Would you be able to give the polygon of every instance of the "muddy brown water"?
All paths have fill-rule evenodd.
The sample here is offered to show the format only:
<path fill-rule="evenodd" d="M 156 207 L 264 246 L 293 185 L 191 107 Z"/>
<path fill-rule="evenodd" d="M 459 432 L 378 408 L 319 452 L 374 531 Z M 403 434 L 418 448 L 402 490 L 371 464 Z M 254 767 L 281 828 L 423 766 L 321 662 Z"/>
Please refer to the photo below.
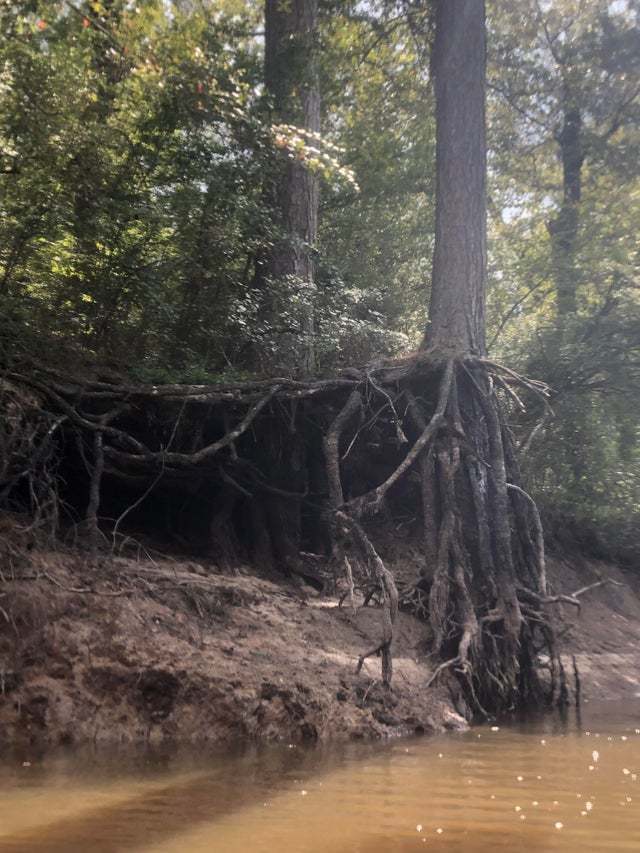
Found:
<path fill-rule="evenodd" d="M 373 745 L 354 745 L 307 749 L 287 744 L 232 752 L 133 752 L 127 749 L 55 753 L 41 757 L 28 753 L 4 755 L 0 769 L 0 850 L 18 853 L 188 853 L 252 851 L 259 853 L 390 853 L 426 850 L 477 853 L 500 851 L 640 851 L 640 701 L 587 707 L 579 720 L 572 711 L 567 717 L 473 728 L 468 733 Z"/>

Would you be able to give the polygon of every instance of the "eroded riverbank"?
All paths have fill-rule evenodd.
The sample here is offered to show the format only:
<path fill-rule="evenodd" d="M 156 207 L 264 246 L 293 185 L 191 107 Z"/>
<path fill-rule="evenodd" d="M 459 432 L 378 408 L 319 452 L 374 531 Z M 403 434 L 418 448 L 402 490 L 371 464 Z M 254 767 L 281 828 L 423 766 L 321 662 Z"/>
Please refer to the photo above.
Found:
<path fill-rule="evenodd" d="M 399 614 L 395 637 L 395 689 L 391 695 L 380 686 L 379 659 L 368 659 L 359 675 L 354 670 L 359 655 L 376 642 L 380 629 L 379 609 L 370 606 L 354 613 L 335 598 L 315 597 L 294 587 L 243 574 L 227 575 L 210 572 L 193 563 L 111 560 L 100 567 L 100 583 L 95 588 L 90 569 L 65 555 L 48 555 L 43 566 L 35 556 L 24 575 L 6 583 L 4 605 L 11 618 L 0 626 L 5 689 L 0 706 L 0 738 L 6 743 L 34 744 L 189 741 L 225 742 L 282 739 L 295 742 L 351 738 L 363 739 L 431 732 L 465 725 L 440 690 L 423 691 L 429 676 L 427 626 L 407 614 Z"/>
<path fill-rule="evenodd" d="M 5 579 L 0 626 L 2 693 L 0 704 L 0 740 L 27 746 L 90 743 L 230 742 L 280 739 L 291 742 L 381 738 L 462 728 L 465 723 L 447 694 L 436 687 L 424 690 L 432 669 L 428 626 L 401 612 L 394 640 L 394 689 L 390 695 L 380 687 L 380 659 L 368 658 L 360 674 L 354 672 L 358 656 L 379 640 L 379 609 L 338 607 L 338 599 L 256 577 L 246 569 L 230 576 L 189 561 L 104 559 L 98 570 L 69 555 L 33 553 Z M 583 700 L 632 699 L 640 696 L 640 601 L 637 578 L 610 565 L 576 558 L 549 559 L 549 577 L 555 591 L 571 591 L 609 576 L 622 585 L 598 587 L 584 596 L 581 611 L 563 606 L 571 630 L 565 640 L 568 672 L 574 653 L 580 668 Z"/>

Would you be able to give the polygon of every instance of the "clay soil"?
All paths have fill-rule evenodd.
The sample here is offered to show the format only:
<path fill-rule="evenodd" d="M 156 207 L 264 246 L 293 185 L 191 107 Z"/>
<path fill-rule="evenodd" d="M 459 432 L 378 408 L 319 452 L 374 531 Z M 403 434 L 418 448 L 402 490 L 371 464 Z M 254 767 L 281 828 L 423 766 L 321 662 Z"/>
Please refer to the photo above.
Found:
<path fill-rule="evenodd" d="M 391 693 L 382 687 L 379 658 L 370 658 L 356 675 L 357 656 L 377 643 L 381 632 L 379 608 L 339 606 L 337 597 L 320 595 L 307 587 L 258 577 L 247 566 L 222 574 L 215 567 L 191 561 L 105 557 L 94 563 L 70 553 L 32 550 L 3 571 L 0 604 L 0 744 L 37 744 L 197 741 L 223 742 L 277 739 L 292 741 L 379 738 L 465 727 L 465 722 L 443 687 L 424 688 L 433 669 L 428 626 L 406 613 L 399 614 L 394 641 L 394 679 Z M 567 669 L 574 654 L 581 674 L 583 700 L 640 697 L 640 578 L 605 563 L 558 556 L 549 560 L 549 576 L 555 590 L 569 592 L 606 576 L 624 585 L 604 586 L 585 594 L 580 614 L 567 604 L 562 606 L 572 627 L 565 639 Z M 402 559 L 401 548 L 395 556 L 396 567 Z"/>

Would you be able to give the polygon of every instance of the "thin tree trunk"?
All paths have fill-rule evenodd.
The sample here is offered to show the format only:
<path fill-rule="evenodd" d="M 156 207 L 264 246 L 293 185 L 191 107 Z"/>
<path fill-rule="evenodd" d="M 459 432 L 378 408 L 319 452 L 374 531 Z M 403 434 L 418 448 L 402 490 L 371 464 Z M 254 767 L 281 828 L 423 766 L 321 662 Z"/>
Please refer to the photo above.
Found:
<path fill-rule="evenodd" d="M 556 289 L 556 308 L 559 325 L 563 327 L 566 319 L 575 315 L 577 304 L 576 300 L 578 275 L 576 260 L 576 248 L 578 236 L 581 193 L 581 172 L 584 159 L 584 150 L 582 136 L 583 125 L 581 112 L 571 93 L 569 85 L 565 83 L 563 98 L 563 128 L 556 138 L 559 144 L 562 163 L 563 179 L 563 202 L 557 217 L 548 223 L 548 228 L 551 239 L 553 272 Z"/>
<path fill-rule="evenodd" d="M 583 120 L 580 108 L 575 99 L 569 82 L 565 81 L 563 91 L 563 127 L 557 137 L 562 165 L 563 189 L 562 205 L 556 217 L 548 222 L 548 229 L 551 241 L 552 268 L 556 294 L 556 331 L 553 343 L 559 359 L 569 330 L 568 323 L 576 315 L 579 272 L 576 256 L 580 222 L 581 188 L 582 168 L 584 160 Z M 561 406 L 560 432 L 573 478 L 573 487 L 580 495 L 587 469 L 585 462 L 585 448 L 589 448 L 588 403 L 586 399 L 582 405 L 576 400 L 574 406 Z"/>

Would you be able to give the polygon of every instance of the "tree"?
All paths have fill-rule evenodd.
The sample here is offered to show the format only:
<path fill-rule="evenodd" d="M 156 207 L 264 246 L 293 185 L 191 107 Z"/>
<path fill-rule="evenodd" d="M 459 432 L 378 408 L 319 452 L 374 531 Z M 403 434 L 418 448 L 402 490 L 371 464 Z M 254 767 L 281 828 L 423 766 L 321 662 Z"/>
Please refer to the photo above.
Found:
<path fill-rule="evenodd" d="M 547 223 L 551 240 L 552 266 L 556 292 L 556 313 L 561 327 L 580 310 L 580 287 L 583 277 L 580 267 L 580 241 L 583 222 L 583 185 L 590 167 L 610 167 L 625 149 L 624 157 L 630 166 L 636 153 L 635 145 L 629 146 L 628 130 L 640 121 L 640 86 L 638 81 L 640 40 L 640 29 L 632 11 L 625 3 L 616 11 L 600 0 L 579 3 L 569 0 L 549 5 L 531 0 L 523 33 L 522 7 L 506 1 L 500 4 L 496 27 L 500 30 L 495 51 L 499 69 L 494 88 L 518 114 L 522 150 L 536 141 L 536 151 L 553 150 L 561 169 L 561 191 Z"/>
<path fill-rule="evenodd" d="M 78 12 L 59 0 L 44 0 L 37 4 L 26 2 L 0 8 L 0 61 L 3 71 L 0 93 L 0 284 L 3 327 L 13 316 L 17 339 L 36 335 L 76 343 L 101 356 L 123 358 L 139 376 L 165 376 L 172 371 L 201 376 L 219 372 L 241 349 L 250 307 L 245 297 L 247 257 L 261 244 L 264 204 L 259 192 L 264 160 L 269 160 L 268 131 L 258 116 L 256 90 L 260 80 L 257 58 L 245 48 L 245 25 L 209 17 L 205 7 L 193 12 L 154 1 L 131 8 L 119 2 Z"/>
<path fill-rule="evenodd" d="M 144 385 L 103 381 L 102 372 L 72 377 L 44 363 L 13 361 L 8 374 L 13 397 L 47 401 L 24 414 L 37 420 L 37 430 L 21 430 L 34 445 L 33 458 L 42 458 L 38 440 L 53 454 L 55 430 L 63 431 L 62 453 L 85 449 L 73 496 L 80 511 L 82 483 L 88 484 L 90 522 L 96 526 L 102 478 L 118 479 L 139 493 L 130 506 L 155 500 L 161 488 L 173 498 L 164 505 L 175 522 L 207 526 L 208 545 L 239 550 L 224 556 L 322 580 L 314 566 L 322 550 L 333 560 L 333 571 L 353 569 L 369 595 L 377 593 L 383 616 L 381 640 L 363 655 L 381 653 L 383 683 L 391 685 L 393 622 L 400 605 L 429 615 L 440 663 L 433 678 L 456 677 L 471 713 L 487 714 L 554 701 L 563 675 L 549 615 L 542 530 L 535 504 L 521 486 L 514 443 L 503 415 L 503 403 L 528 395 L 544 398 L 544 387 L 485 357 L 486 256 L 485 17 L 484 0 L 437 0 L 433 54 L 436 113 L 436 236 L 430 321 L 421 351 L 396 359 L 381 359 L 325 379 L 266 379 L 232 383 Z M 296 161 L 278 186 L 282 228 L 272 256 L 282 269 L 308 269 L 314 191 Z M 399 587 L 379 551 L 380 529 L 400 506 L 415 516 L 421 501 L 425 557 L 422 574 L 415 584 Z M 268 54 L 280 69 L 270 80 L 276 99 L 307 91 L 287 80 L 295 65 L 284 67 L 282 32 L 292 34 L 287 43 L 301 62 L 297 31 L 310 38 L 315 7 L 295 3 L 269 10 Z M 149 204 L 185 188 L 208 210 L 216 197 L 189 168 L 193 162 L 181 144 L 177 175 L 171 147 L 166 153 Z M 243 130 L 232 123 L 236 105 L 226 108 L 216 135 L 208 122 L 196 141 L 222 139 L 215 170 L 226 164 L 234 176 L 244 166 Z M 13 471 L 2 492 L 19 500 L 22 471 Z M 114 489 L 112 517 L 127 515 L 120 489 Z M 549 678 L 543 675 L 538 656 L 541 649 L 549 654 Z M 182 104 L 181 75 L 176 75 L 173 106 Z M 192 94 L 199 115 L 203 85 L 199 79 Z M 197 52 L 192 45 L 176 64 L 187 66 Z M 170 140 L 193 138 L 171 124 Z M 231 70 L 207 81 L 215 92 Z M 174 229 L 184 220 L 172 206 Z M 297 144 L 282 149 L 296 157 Z M 204 238 L 196 220 L 196 243 Z"/>
<path fill-rule="evenodd" d="M 495 265 L 502 278 L 493 291 L 495 298 L 508 294 L 500 327 L 509 322 L 511 343 L 504 334 L 497 344 L 527 370 L 545 379 L 552 388 L 552 407 L 557 416 L 537 432 L 530 469 L 533 486 L 556 506 L 573 509 L 577 503 L 589 518 L 612 512 L 613 501 L 601 496 L 617 493 L 621 472 L 628 487 L 636 470 L 622 461 L 613 448 L 626 432 L 618 413 L 623 409 L 633 418 L 637 385 L 638 321 L 636 228 L 638 187 L 635 170 L 640 124 L 640 28 L 632 3 L 575 2 L 568 0 L 552 4 L 533 1 L 524 7 L 506 0 L 498 4 L 493 26 L 492 76 L 495 179 L 494 194 L 498 214 L 509 213 L 494 241 Z M 504 264 L 505 248 L 514 253 L 515 261 Z M 629 498 L 624 512 L 633 511 L 637 500 Z"/>
<path fill-rule="evenodd" d="M 265 0 L 265 85 L 271 98 L 275 123 L 299 128 L 306 143 L 318 141 L 320 129 L 320 98 L 316 40 L 318 8 L 317 0 Z M 318 231 L 319 184 L 318 175 L 294 157 L 285 164 L 276 179 L 275 198 L 279 236 L 268 257 L 266 287 L 279 282 L 288 282 L 290 289 L 302 288 L 302 352 L 293 354 L 302 358 L 301 369 L 303 375 L 314 374 L 316 367 L 314 336 L 315 326 L 313 313 L 314 261 Z M 271 304 L 270 319 L 274 321 L 273 300 L 267 293 L 267 304 Z"/>
<path fill-rule="evenodd" d="M 322 190 L 317 276 L 318 292 L 318 353 L 320 364 L 348 365 L 415 349 L 424 329 L 424 311 L 433 249 L 435 182 L 435 127 L 432 90 L 425 53 L 425 38 L 417 42 L 406 16 L 387 6 L 370 8 L 368 16 L 360 6 L 353 10 L 343 1 L 336 6 L 323 6 L 320 15 L 323 133 L 345 150 L 342 157 L 357 177 L 358 191 L 345 182 Z M 429 10 L 413 5 L 410 12 L 416 26 L 425 26 Z M 380 16 L 387 10 L 388 20 Z"/>
<path fill-rule="evenodd" d="M 541 701 L 541 687 L 536 667 L 533 638 L 541 625 L 551 655 L 555 661 L 552 626 L 537 610 L 546 597 L 543 536 L 536 507 L 518 483 L 519 473 L 512 437 L 503 419 L 495 389 L 502 387 L 510 394 L 509 382 L 521 382 L 538 393 L 540 389 L 485 358 L 486 250 L 486 132 L 485 128 L 486 38 L 484 0 L 439 1 L 436 5 L 433 67 L 436 102 L 437 147 L 436 236 L 429 322 L 423 346 L 426 363 L 441 364 L 441 382 L 432 417 L 422 436 L 431 428 L 435 439 L 422 463 L 426 553 L 435 563 L 429 595 L 429 612 L 438 650 L 446 658 L 439 671 L 452 667 L 460 674 L 468 703 L 476 710 L 504 708 Z M 444 436 L 440 429 L 445 422 L 449 431 Z"/>

